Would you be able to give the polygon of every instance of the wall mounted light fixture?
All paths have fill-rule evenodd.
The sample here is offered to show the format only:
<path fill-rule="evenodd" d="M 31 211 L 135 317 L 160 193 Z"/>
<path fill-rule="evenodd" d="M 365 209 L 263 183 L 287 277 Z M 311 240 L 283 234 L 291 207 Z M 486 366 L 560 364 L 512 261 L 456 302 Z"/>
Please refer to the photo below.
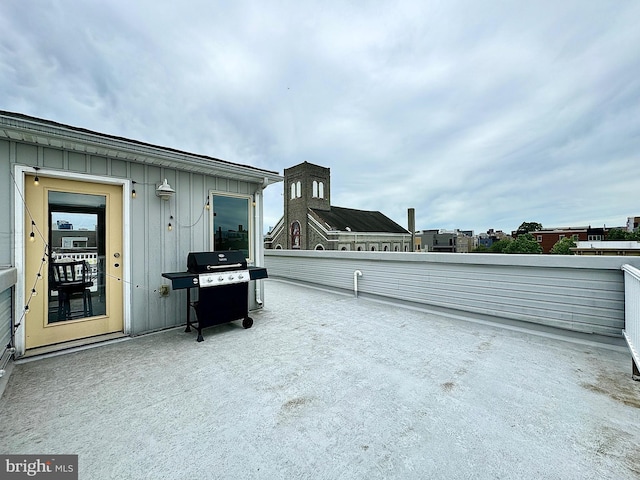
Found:
<path fill-rule="evenodd" d="M 175 191 L 168 183 L 167 179 L 164 179 L 164 181 L 162 184 L 158 184 L 156 190 L 156 195 L 164 200 L 168 200 L 174 195 Z"/>

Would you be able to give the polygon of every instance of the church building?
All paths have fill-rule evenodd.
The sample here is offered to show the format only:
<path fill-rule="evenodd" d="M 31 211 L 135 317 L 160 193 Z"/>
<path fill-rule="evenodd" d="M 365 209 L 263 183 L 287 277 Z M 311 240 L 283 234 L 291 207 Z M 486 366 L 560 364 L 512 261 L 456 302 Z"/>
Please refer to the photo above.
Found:
<path fill-rule="evenodd" d="M 332 206 L 330 200 L 330 169 L 306 162 L 284 170 L 284 215 L 265 237 L 265 249 L 337 250 L 352 251 L 410 251 L 411 235 L 409 231 L 378 211 L 368 211 Z"/>

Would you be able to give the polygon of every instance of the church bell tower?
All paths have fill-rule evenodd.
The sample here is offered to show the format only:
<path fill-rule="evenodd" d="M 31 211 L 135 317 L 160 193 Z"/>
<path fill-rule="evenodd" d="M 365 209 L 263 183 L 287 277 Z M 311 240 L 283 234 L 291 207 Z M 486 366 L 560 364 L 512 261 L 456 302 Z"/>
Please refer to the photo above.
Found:
<path fill-rule="evenodd" d="M 309 245 L 308 208 L 330 211 L 330 169 L 309 163 L 305 162 L 284 170 L 284 226 L 287 231 L 287 249 L 308 249 L 313 247 Z"/>

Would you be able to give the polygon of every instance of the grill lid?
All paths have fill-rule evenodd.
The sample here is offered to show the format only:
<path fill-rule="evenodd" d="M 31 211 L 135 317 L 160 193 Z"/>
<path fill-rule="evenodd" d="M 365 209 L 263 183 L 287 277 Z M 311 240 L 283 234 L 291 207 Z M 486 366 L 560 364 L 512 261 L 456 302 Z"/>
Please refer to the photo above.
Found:
<path fill-rule="evenodd" d="M 246 259 L 243 253 L 237 250 L 229 251 L 197 252 L 189 253 L 187 259 L 187 268 L 190 273 L 205 273 L 226 270 L 238 270 L 247 268 Z"/>

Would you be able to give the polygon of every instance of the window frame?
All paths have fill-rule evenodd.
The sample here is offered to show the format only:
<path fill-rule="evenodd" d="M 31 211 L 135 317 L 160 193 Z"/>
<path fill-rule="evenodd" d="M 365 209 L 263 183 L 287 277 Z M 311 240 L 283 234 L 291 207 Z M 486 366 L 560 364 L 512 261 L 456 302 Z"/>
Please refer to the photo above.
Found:
<path fill-rule="evenodd" d="M 247 200 L 247 209 L 248 223 L 247 227 L 248 237 L 248 252 L 247 263 L 253 263 L 255 255 L 254 234 L 254 215 L 253 196 L 250 194 L 242 194 L 224 191 L 214 190 L 209 190 L 209 200 L 211 207 L 209 210 L 209 231 L 210 251 L 215 251 L 215 201 L 214 196 L 225 197 Z"/>

